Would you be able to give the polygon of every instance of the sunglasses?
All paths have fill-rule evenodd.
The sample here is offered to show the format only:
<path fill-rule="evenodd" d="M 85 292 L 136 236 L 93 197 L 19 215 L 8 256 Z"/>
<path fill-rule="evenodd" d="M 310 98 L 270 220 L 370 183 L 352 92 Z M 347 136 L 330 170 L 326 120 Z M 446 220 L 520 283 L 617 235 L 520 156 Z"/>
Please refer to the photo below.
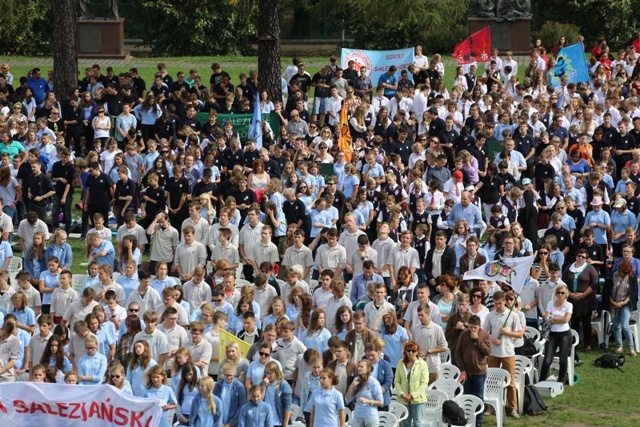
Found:
<path fill-rule="evenodd" d="M 120 379 L 121 377 L 121 375 L 112 375 L 114 374 L 110 375 L 110 378 L 115 379 Z"/>
<path fill-rule="evenodd" d="M 106 111 L 100 110 L 97 112 L 101 114 L 105 112 Z"/>
<path fill-rule="evenodd" d="M 135 312 L 133 313 L 139 312 L 139 309 L 129 309 L 130 312 Z"/>
<path fill-rule="evenodd" d="M 259 355 L 264 357 L 268 357 L 272 354 L 271 353 L 259 352 Z"/>
<path fill-rule="evenodd" d="M 482 297 L 482 295 L 472 295 L 472 299 L 481 299 Z"/>
<path fill-rule="evenodd" d="M 407 349 L 406 352 L 409 353 L 415 353 L 418 351 L 414 349 Z"/>
<path fill-rule="evenodd" d="M 588 258 L 584 255 L 577 255 L 576 258 Z"/>
<path fill-rule="evenodd" d="M 547 255 L 550 253 L 548 252 L 539 252 L 540 255 Z"/>
<path fill-rule="evenodd" d="M 556 295 L 564 295 L 567 293 L 565 292 L 556 292 Z"/>
<path fill-rule="evenodd" d="M 504 299 L 508 300 L 506 301 L 514 301 L 514 298 L 508 297 Z"/>
<path fill-rule="evenodd" d="M 164 154 L 168 154 L 170 152 L 168 151 L 163 151 L 160 153 Z"/>

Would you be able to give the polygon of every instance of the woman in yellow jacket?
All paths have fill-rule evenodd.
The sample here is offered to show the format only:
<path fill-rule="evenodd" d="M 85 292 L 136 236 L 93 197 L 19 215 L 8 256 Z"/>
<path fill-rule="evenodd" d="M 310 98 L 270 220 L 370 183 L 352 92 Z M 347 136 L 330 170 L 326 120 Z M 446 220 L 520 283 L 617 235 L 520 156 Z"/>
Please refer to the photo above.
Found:
<path fill-rule="evenodd" d="M 394 385 L 397 392 L 398 402 L 406 406 L 409 412 L 409 417 L 402 422 L 402 427 L 422 426 L 426 400 L 427 400 L 425 392 L 429 382 L 429 374 L 426 362 L 418 357 L 419 345 L 414 341 L 407 341 L 404 346 L 402 359 L 397 366 L 395 376 Z"/>

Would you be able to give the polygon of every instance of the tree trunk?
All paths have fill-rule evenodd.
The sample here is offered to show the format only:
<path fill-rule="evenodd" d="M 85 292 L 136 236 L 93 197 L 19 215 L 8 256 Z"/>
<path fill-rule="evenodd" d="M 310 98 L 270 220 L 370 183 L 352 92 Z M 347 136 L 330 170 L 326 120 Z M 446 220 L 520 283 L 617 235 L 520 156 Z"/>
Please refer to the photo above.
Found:
<path fill-rule="evenodd" d="M 53 48 L 54 66 L 54 87 L 56 97 L 59 101 L 68 97 L 70 93 L 71 89 L 77 88 L 78 82 L 77 34 L 76 21 L 76 0 L 53 0 L 55 12 L 53 15 L 53 40 L 54 44 Z"/>
<path fill-rule="evenodd" d="M 261 0 L 259 5 L 258 44 L 258 71 L 260 90 L 266 90 L 273 102 L 282 99 L 281 74 L 280 49 L 280 41 L 279 0 Z"/>

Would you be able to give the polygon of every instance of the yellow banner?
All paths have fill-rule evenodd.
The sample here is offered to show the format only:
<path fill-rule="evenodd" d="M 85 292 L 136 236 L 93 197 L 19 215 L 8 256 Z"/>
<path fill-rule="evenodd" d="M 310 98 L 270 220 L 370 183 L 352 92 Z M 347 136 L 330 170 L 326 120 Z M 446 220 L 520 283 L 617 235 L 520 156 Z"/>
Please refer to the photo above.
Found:
<path fill-rule="evenodd" d="M 226 349 L 227 345 L 234 341 L 238 343 L 242 356 L 246 357 L 251 346 L 251 345 L 226 331 L 221 328 L 219 331 L 220 333 L 220 343 L 219 356 L 220 360 L 224 359 L 226 355 Z"/>

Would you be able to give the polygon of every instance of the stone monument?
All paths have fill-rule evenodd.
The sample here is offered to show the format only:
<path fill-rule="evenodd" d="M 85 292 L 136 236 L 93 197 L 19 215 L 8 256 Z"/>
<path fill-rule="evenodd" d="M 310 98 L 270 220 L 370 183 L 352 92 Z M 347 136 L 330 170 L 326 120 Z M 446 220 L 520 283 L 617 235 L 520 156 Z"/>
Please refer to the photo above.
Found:
<path fill-rule="evenodd" d="M 102 0 L 103 17 L 96 18 L 91 9 L 91 0 L 79 0 L 79 9 L 80 11 L 77 23 L 78 45 L 79 47 L 78 58 L 106 58 L 123 59 L 127 57 L 124 47 L 124 20 L 119 17 L 117 4 L 117 0 Z"/>
<path fill-rule="evenodd" d="M 503 51 L 510 50 L 517 54 L 528 54 L 530 49 L 531 29 L 531 4 L 530 0 L 496 0 L 495 4 L 490 0 L 476 0 L 475 9 L 474 13 L 469 19 L 470 34 L 472 34 L 488 25 L 491 29 L 491 35 L 492 47 Z"/>

